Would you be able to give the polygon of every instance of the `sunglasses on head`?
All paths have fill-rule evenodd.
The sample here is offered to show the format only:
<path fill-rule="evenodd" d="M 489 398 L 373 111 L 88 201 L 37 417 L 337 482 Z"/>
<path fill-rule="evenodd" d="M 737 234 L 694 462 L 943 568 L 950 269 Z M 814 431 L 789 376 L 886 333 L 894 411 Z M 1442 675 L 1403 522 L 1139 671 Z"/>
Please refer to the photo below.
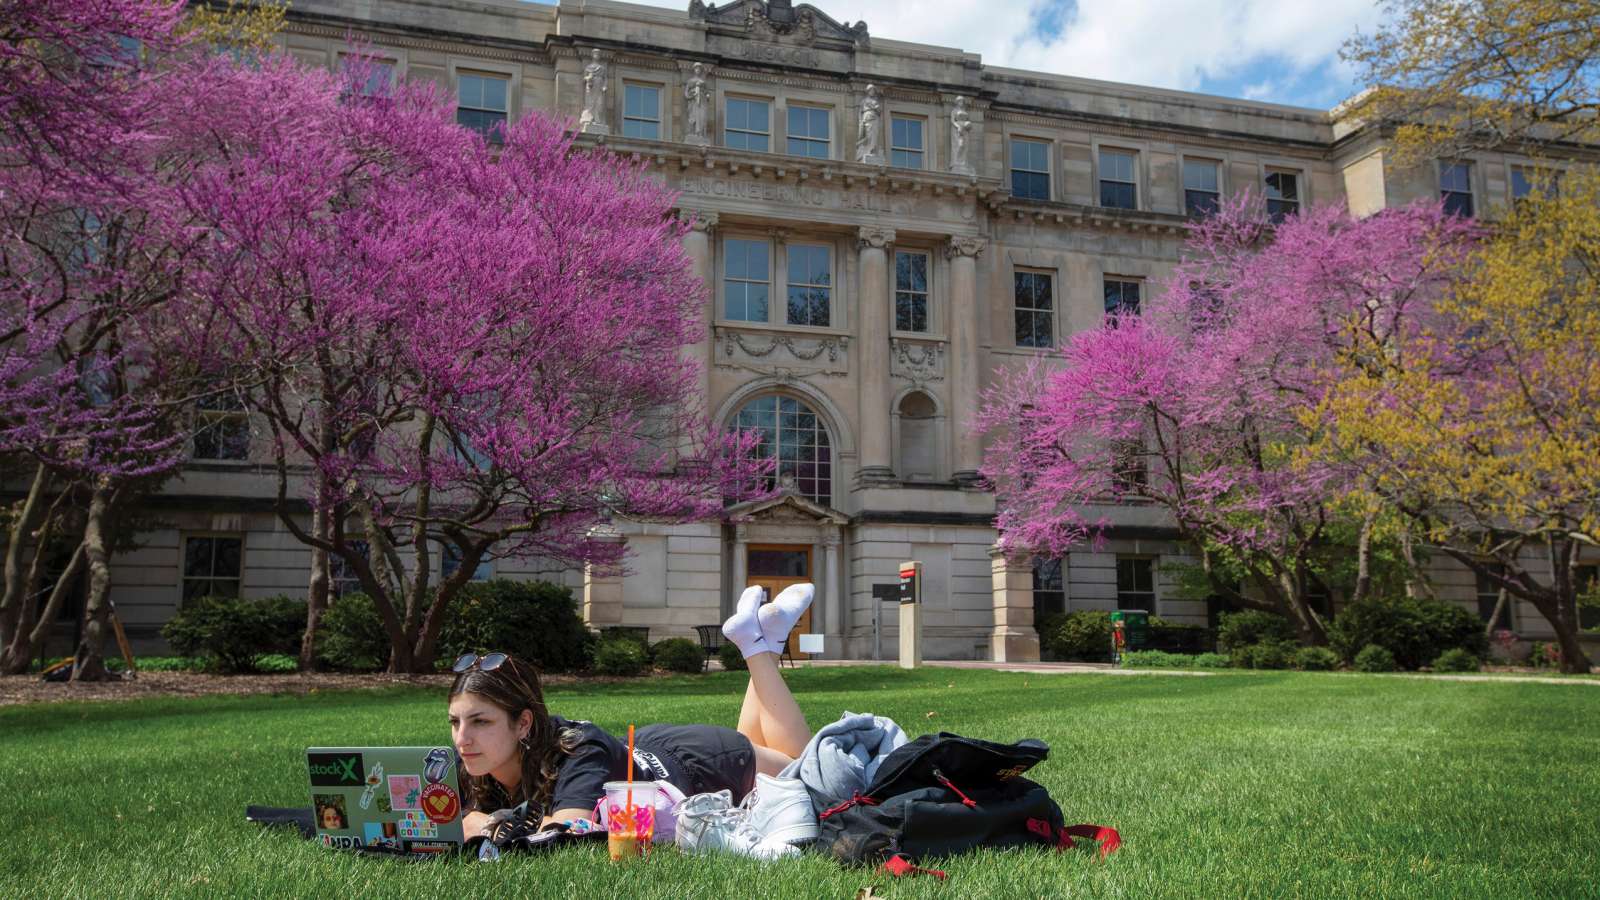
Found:
<path fill-rule="evenodd" d="M 458 674 L 466 672 L 475 667 L 484 672 L 494 671 L 508 660 L 508 655 L 502 652 L 493 652 L 480 656 L 470 652 L 464 654 L 457 659 L 452 666 L 452 671 Z"/>

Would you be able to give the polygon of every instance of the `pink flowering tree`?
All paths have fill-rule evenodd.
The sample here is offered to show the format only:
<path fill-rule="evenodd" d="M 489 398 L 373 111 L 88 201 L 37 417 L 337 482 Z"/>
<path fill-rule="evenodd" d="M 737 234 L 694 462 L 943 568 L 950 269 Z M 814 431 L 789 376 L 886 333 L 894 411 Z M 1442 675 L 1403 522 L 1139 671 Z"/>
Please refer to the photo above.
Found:
<path fill-rule="evenodd" d="M 1002 378 L 987 394 L 979 422 L 990 440 L 983 471 L 997 489 L 1002 544 L 1015 556 L 1056 555 L 1104 537 L 1119 503 L 1154 505 L 1168 514 L 1182 537 L 1194 545 L 1213 591 L 1241 606 L 1284 614 L 1307 644 L 1326 643 L 1325 624 L 1307 599 L 1321 584 L 1325 549 L 1339 527 L 1340 503 L 1354 488 L 1349 469 L 1304 452 L 1317 436 L 1319 402 L 1338 373 L 1355 328 L 1382 334 L 1417 317 L 1431 293 L 1448 287 L 1466 235 L 1465 226 L 1430 207 L 1412 207 L 1357 220 L 1338 207 L 1313 208 L 1274 227 L 1251 200 L 1242 200 L 1195 224 L 1182 261 L 1146 309 L 1073 336 L 1058 355 Z"/>
<path fill-rule="evenodd" d="M 680 354 L 704 326 L 698 317 L 705 293 L 682 250 L 672 195 L 637 164 L 602 151 L 577 148 L 560 124 L 535 114 L 515 124 L 495 144 L 454 124 L 451 108 L 427 85 L 377 87 L 359 63 L 332 88 L 312 93 L 235 155 L 194 180 L 191 201 L 230 249 L 213 255 L 201 309 L 226 319 L 228 338 L 212 345 L 210 362 L 233 383 L 249 384 L 248 403 L 270 427 L 281 521 L 314 552 L 304 665 L 311 663 L 319 611 L 326 605 L 328 560 L 353 573 L 377 607 L 392 643 L 391 671 L 430 671 L 451 601 L 486 558 L 538 557 L 561 565 L 621 566 L 620 546 L 601 532 L 612 517 L 675 521 L 718 516 L 725 500 L 749 495 L 762 474 L 748 440 L 715 432 L 697 415 L 695 365 Z M 302 497 L 312 511 L 309 527 L 297 515 Z"/>
<path fill-rule="evenodd" d="M 204 244 L 174 188 L 230 120 L 202 115 L 207 95 L 228 90 L 230 66 L 192 49 L 194 38 L 180 32 L 181 4 L 143 0 L 44 0 L 4 6 L 0 16 L 7 37 L 0 44 L 0 254 L 0 453 L 26 466 L 29 487 L 7 522 L 4 597 L 0 604 L 0 670 L 19 671 L 26 666 L 71 585 L 86 572 L 89 586 L 84 633 L 72 677 L 101 678 L 115 521 L 119 508 L 174 470 L 182 458 L 194 401 L 193 369 L 182 355 L 150 352 L 161 330 L 161 309 L 184 290 L 184 268 Z M 52 587 L 43 585 L 48 556 L 60 547 L 70 558 Z M 39 616 L 33 599 L 47 592 L 50 600 Z"/>

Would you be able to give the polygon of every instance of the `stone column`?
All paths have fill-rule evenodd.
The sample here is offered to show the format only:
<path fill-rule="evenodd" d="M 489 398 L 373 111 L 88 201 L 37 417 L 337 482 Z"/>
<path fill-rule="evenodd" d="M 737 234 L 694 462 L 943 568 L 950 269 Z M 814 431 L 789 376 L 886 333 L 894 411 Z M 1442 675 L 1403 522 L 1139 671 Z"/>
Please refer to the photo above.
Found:
<path fill-rule="evenodd" d="M 828 525 L 829 532 L 823 536 L 823 582 L 822 587 L 825 615 L 825 641 L 830 654 L 835 658 L 844 658 L 845 622 L 845 592 L 839 589 L 838 551 L 840 539 L 836 526 Z"/>
<path fill-rule="evenodd" d="M 978 375 L 980 368 L 978 341 L 980 312 L 977 297 L 976 258 L 985 246 L 985 239 L 973 236 L 954 236 L 944 246 L 950 262 L 950 322 L 946 332 L 949 336 L 949 369 L 951 381 L 951 413 L 954 477 L 961 485 L 970 486 L 977 482 L 981 456 L 980 440 L 970 432 L 979 401 Z"/>
<path fill-rule="evenodd" d="M 744 589 L 747 581 L 748 538 L 745 524 L 734 524 L 733 558 L 731 562 L 732 582 L 732 596 L 724 606 L 723 616 L 731 615 L 738 597 Z"/>
<path fill-rule="evenodd" d="M 684 247 L 692 263 L 695 274 L 701 278 L 705 291 L 697 340 L 681 349 L 683 356 L 700 366 L 693 400 L 706 414 L 710 415 L 710 371 L 713 355 L 712 341 L 713 323 L 716 317 L 715 262 L 713 239 L 718 220 L 717 212 L 685 208 L 679 214 L 689 222 L 689 230 L 683 238 Z M 688 452 L 688 437 L 684 435 L 684 440 L 680 442 L 680 452 Z"/>
<path fill-rule="evenodd" d="M 861 227 L 858 237 L 859 291 L 859 338 L 854 356 L 859 370 L 859 391 L 860 467 L 857 474 L 858 485 L 890 482 L 894 476 L 890 458 L 890 356 L 889 323 L 891 314 L 888 283 L 887 248 L 895 239 L 894 230 L 878 227 Z"/>
<path fill-rule="evenodd" d="M 582 612 L 584 623 L 594 629 L 623 624 L 623 576 L 621 571 L 605 571 L 597 569 L 593 564 L 586 564 L 584 574 Z M 590 537 L 604 542 L 620 544 L 625 543 L 625 537 L 612 526 L 600 525 L 591 530 Z"/>
<path fill-rule="evenodd" d="M 1033 620 L 1033 604 L 1031 570 L 1027 565 L 1010 562 L 996 545 L 990 549 L 994 624 L 990 640 L 994 662 L 1037 662 L 1040 658 L 1040 644 Z"/>

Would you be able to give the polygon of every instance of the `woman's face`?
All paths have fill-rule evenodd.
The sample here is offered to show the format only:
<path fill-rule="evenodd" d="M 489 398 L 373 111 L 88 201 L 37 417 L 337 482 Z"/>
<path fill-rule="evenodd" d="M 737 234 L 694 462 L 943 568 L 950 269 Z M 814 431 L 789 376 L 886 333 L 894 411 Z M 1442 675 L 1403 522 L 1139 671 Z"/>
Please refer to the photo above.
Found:
<path fill-rule="evenodd" d="M 326 830 L 339 830 L 342 826 L 338 809 L 332 806 L 325 806 L 322 810 L 322 827 Z"/>
<path fill-rule="evenodd" d="M 509 715 L 503 710 L 476 694 L 464 693 L 453 697 L 448 708 L 453 741 L 467 772 L 472 776 L 507 775 L 514 779 L 520 771 L 521 756 L 520 737 Z M 500 777 L 501 783 L 508 783 L 505 777 Z"/>

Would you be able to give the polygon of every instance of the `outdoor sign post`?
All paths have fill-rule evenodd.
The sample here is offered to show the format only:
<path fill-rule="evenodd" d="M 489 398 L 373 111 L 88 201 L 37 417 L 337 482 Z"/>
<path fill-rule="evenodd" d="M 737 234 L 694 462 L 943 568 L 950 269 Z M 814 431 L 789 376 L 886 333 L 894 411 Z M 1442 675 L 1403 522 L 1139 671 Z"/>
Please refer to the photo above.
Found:
<path fill-rule="evenodd" d="M 901 562 L 899 567 L 900 585 L 899 662 L 901 668 L 910 669 L 918 667 L 922 663 L 921 650 L 920 611 L 921 604 L 922 564 L 917 561 Z"/>

